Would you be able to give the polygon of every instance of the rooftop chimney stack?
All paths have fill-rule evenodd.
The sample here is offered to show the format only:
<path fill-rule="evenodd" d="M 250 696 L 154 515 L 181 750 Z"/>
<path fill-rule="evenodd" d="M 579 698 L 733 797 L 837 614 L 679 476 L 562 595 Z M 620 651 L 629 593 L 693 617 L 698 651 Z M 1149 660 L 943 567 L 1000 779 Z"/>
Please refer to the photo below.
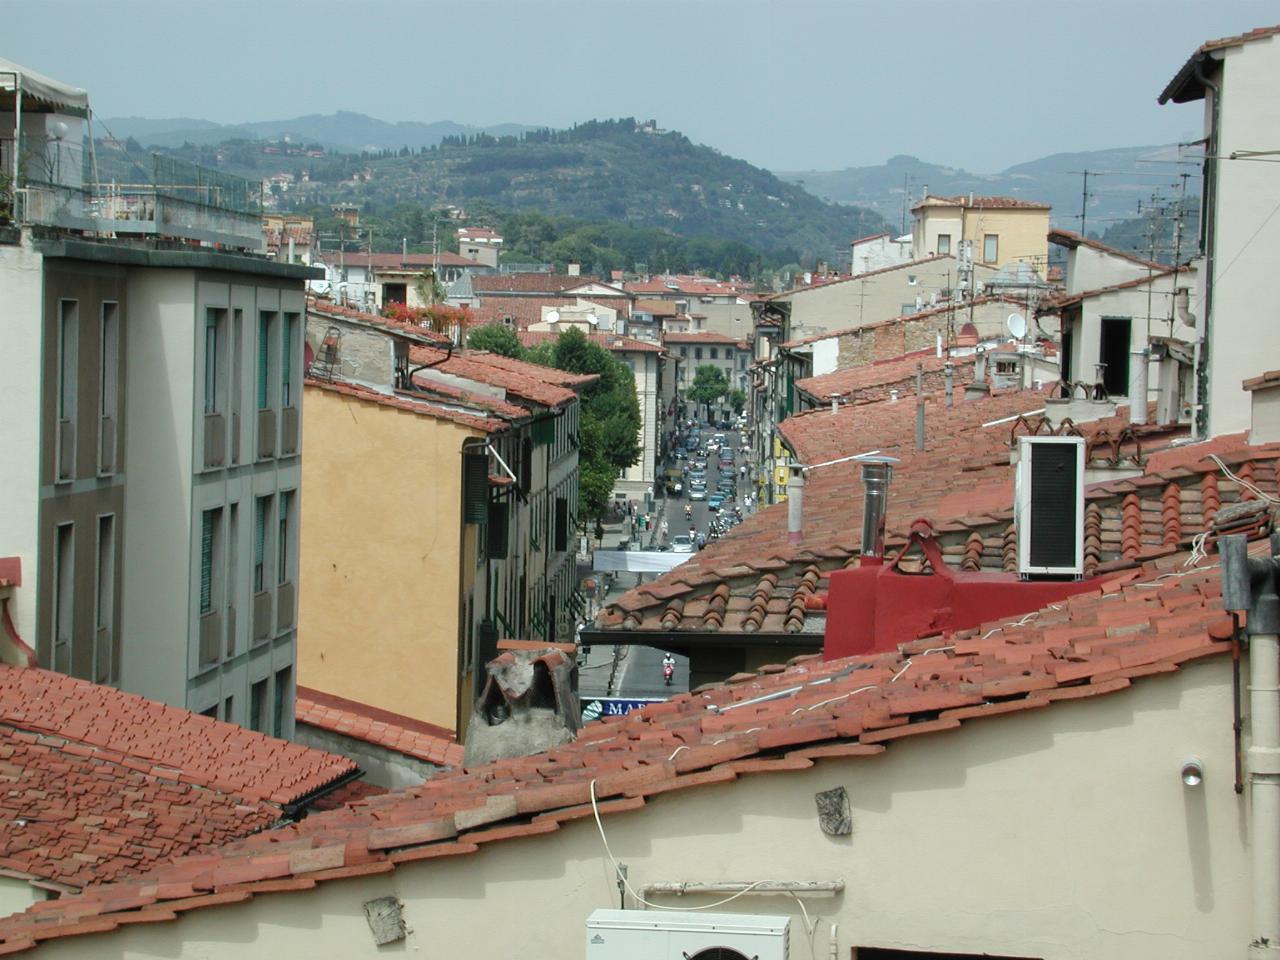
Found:
<path fill-rule="evenodd" d="M 865 488 L 861 548 L 861 563 L 879 564 L 883 561 L 887 502 L 888 493 L 896 457 L 873 457 L 862 460 L 862 478 Z"/>
<path fill-rule="evenodd" d="M 834 417 L 838 412 L 839 400 L 839 394 L 834 392 L 830 395 L 831 403 L 831 413 Z"/>
<path fill-rule="evenodd" d="M 793 543 L 798 543 L 802 540 L 803 532 L 803 498 L 805 482 L 804 477 L 804 465 L 792 462 L 789 466 L 789 474 L 786 486 L 788 509 L 788 542 Z"/>

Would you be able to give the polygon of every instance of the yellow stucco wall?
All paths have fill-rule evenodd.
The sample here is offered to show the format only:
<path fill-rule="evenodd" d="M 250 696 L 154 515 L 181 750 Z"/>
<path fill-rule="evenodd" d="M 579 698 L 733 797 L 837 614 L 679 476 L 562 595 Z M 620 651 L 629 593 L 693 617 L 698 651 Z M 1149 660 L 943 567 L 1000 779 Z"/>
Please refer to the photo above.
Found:
<path fill-rule="evenodd" d="M 474 571 L 474 553 L 462 549 L 460 451 L 464 439 L 477 433 L 455 424 L 308 386 L 305 390 L 306 455 L 303 464 L 298 651 L 298 684 L 452 729 L 456 728 L 460 590 L 471 583 L 460 584 L 460 555 L 466 571 Z"/>
<path fill-rule="evenodd" d="M 964 218 L 964 239 L 973 240 L 973 255 L 976 263 L 984 263 L 983 256 L 984 234 L 998 235 L 997 267 L 1016 261 L 1030 261 L 1042 275 L 1047 265 L 1049 217 L 1049 209 L 1001 209 L 995 210 L 967 209 Z"/>

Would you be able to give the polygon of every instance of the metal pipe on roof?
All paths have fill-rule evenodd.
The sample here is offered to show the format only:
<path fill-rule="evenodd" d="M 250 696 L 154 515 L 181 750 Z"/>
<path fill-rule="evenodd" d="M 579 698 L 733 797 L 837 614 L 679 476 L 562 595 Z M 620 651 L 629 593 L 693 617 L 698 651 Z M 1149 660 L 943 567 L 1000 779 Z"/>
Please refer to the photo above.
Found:
<path fill-rule="evenodd" d="M 786 485 L 788 504 L 788 540 L 792 543 L 799 543 L 803 537 L 803 519 L 804 469 L 803 465 L 794 463 L 789 465 L 789 473 Z"/>
<path fill-rule="evenodd" d="M 916 393 L 917 401 L 916 424 L 916 449 L 922 452 L 925 448 L 925 401 L 923 393 L 923 364 L 918 361 L 916 373 Z"/>
<path fill-rule="evenodd" d="M 863 460 L 862 477 L 865 489 L 861 545 L 861 558 L 863 563 L 878 563 L 883 560 L 888 492 L 896 459 L 888 457 Z"/>
<path fill-rule="evenodd" d="M 1131 351 L 1131 375 L 1129 421 L 1130 425 L 1142 425 L 1148 422 L 1148 367 L 1149 352 L 1147 348 Z"/>
<path fill-rule="evenodd" d="M 954 407 L 954 394 L 955 390 L 954 377 L 954 363 L 948 358 L 944 364 L 944 371 L 945 399 L 946 407 L 949 409 Z"/>

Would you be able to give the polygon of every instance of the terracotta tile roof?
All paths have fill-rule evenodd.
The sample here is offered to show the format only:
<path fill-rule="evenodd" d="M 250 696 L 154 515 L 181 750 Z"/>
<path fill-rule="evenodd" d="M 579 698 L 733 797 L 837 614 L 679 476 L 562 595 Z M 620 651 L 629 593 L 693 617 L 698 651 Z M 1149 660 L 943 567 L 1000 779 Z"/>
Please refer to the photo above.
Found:
<path fill-rule="evenodd" d="M 414 270 L 419 271 L 432 266 L 438 256 L 440 266 L 468 267 L 478 267 L 478 262 L 449 251 L 441 251 L 438 255 L 430 253 L 410 253 L 404 256 L 400 252 L 386 253 L 365 253 L 348 251 L 340 255 L 336 252 L 326 251 L 322 261 L 330 265 L 341 263 L 348 267 L 371 267 L 376 270 Z"/>
<path fill-rule="evenodd" d="M 594 333 L 586 335 L 589 341 L 607 349 L 617 352 L 636 352 L 665 353 L 663 346 L 655 341 L 645 340 L 608 333 Z M 559 333 L 554 331 L 532 331 L 524 330 L 517 335 L 524 346 L 532 346 L 545 342 L 552 342 L 559 338 Z"/>
<path fill-rule="evenodd" d="M 574 276 L 545 273 L 518 273 L 516 274 L 485 274 L 472 277 L 472 286 L 477 296 L 507 293 L 514 294 L 536 294 L 546 296 L 555 296 L 570 288 L 580 286 L 596 278 L 585 276 Z"/>
<path fill-rule="evenodd" d="M 751 285 L 740 281 L 722 281 L 706 277 L 683 275 L 670 275 L 668 276 L 655 276 L 645 281 L 631 281 L 624 284 L 624 289 L 630 293 L 640 295 L 657 295 L 667 297 L 676 295 L 687 296 L 734 296 L 752 291 Z"/>
<path fill-rule="evenodd" d="M 908 314 L 904 314 L 855 327 L 851 327 L 825 331 L 785 342 L 781 345 L 783 349 L 791 349 L 808 344 L 848 335 L 852 335 L 864 330 L 906 324 L 942 314 L 955 310 L 958 320 L 963 318 L 963 311 L 971 303 L 976 306 L 1002 302 L 1021 307 L 1025 306 L 1026 301 L 1004 296 L 980 296 L 968 301 L 948 301 Z"/>
<path fill-rule="evenodd" d="M 392 751 L 440 766 L 461 767 L 464 751 L 463 746 L 442 731 L 435 734 L 427 732 L 404 718 L 394 719 L 380 711 L 360 709 L 360 705 L 338 703 L 322 694 L 307 696 L 300 690 L 296 702 L 296 721 L 370 743 Z"/>
<path fill-rule="evenodd" d="M 1270 370 L 1258 376 L 1244 380 L 1242 384 L 1243 389 L 1247 391 L 1252 391 L 1260 389 L 1268 388 L 1280 385 L 1280 370 Z"/>
<path fill-rule="evenodd" d="M 502 236 L 495 229 L 484 227 L 461 227 L 457 229 L 456 234 L 459 239 L 468 239 L 503 240 Z"/>
<path fill-rule="evenodd" d="M 499 354 L 480 351 L 469 351 L 465 356 L 480 363 L 514 374 L 532 379 L 544 383 L 567 388 L 575 391 L 596 381 L 599 377 L 594 374 L 578 374 L 504 356 Z"/>
<path fill-rule="evenodd" d="M 1071 249 L 1081 246 L 1085 246 L 1103 253 L 1124 259 L 1142 266 L 1158 270 L 1166 269 L 1165 265 L 1144 259 L 1132 253 L 1118 249 L 1102 243 L 1095 239 L 1084 237 L 1075 232 L 1059 228 L 1051 228 L 1048 234 L 1049 242 Z"/>
<path fill-rule="evenodd" d="M 707 331 L 698 331 L 694 332 L 663 332 L 663 342 L 667 344 L 708 345 L 723 345 L 734 346 L 740 349 L 749 349 L 747 342 L 715 332 Z"/>
<path fill-rule="evenodd" d="M 481 351 L 457 353 L 445 360 L 446 352 L 435 349 L 421 347 L 410 350 L 410 360 L 413 365 L 432 364 L 434 368 L 444 373 L 507 390 L 509 400 L 513 397 L 547 407 L 558 407 L 571 402 L 576 396 L 575 392 L 540 373 L 548 369 L 520 361 L 510 361 L 511 366 L 497 361 L 507 360 Z"/>
<path fill-rule="evenodd" d="M 391 872 L 404 863 L 476 853 L 486 844 L 555 832 L 565 823 L 593 816 L 593 794 L 602 817 L 626 814 L 669 792 L 735 782 L 743 775 L 800 771 L 834 758 L 850 760 L 879 754 L 903 737 L 943 733 L 991 718 L 1046 708 L 1117 693 L 1203 658 L 1229 656 L 1232 621 L 1220 606 L 1219 572 L 1213 567 L 1185 570 L 1182 555 L 1149 564 L 1013 623 L 998 621 L 973 630 L 906 643 L 897 652 L 827 661 L 812 657 L 731 678 L 729 682 L 586 726 L 575 742 L 539 754 L 440 775 L 413 789 L 369 798 L 224 847 L 216 853 L 163 865 L 139 880 L 99 886 L 74 896 L 38 904 L 0 923 L 0 942 L 11 952 L 64 936 L 109 931 L 122 924 L 173 919 L 178 913 L 281 891 L 305 890 L 327 880 Z"/>
<path fill-rule="evenodd" d="M 890 389 L 907 387 L 913 394 L 917 365 L 923 365 L 926 376 L 926 390 L 939 378 L 927 375 L 941 372 L 947 359 L 936 356 L 935 350 L 926 350 L 896 358 L 874 362 L 795 381 L 795 388 L 821 402 L 828 402 L 834 393 L 842 400 L 857 403 L 888 398 Z M 962 392 L 964 384 L 972 379 L 975 355 L 953 357 L 955 389 Z"/>
<path fill-rule="evenodd" d="M 338 380 L 318 380 L 309 378 L 303 381 L 306 388 L 322 390 L 382 406 L 403 410 L 427 417 L 447 420 L 488 433 L 496 433 L 507 429 L 510 424 L 496 416 L 488 416 L 465 412 L 441 404 L 412 399 L 404 393 L 388 394 L 360 385 Z"/>
<path fill-rule="evenodd" d="M 282 808 L 359 771 L 353 761 L 112 689 L 39 669 L 0 665 L 0 866 L 39 879 L 76 887 L 145 870 L 169 857 L 207 849 L 263 829 L 282 817 Z"/>
<path fill-rule="evenodd" d="M 531 412 L 528 408 L 487 395 L 466 390 L 453 385 L 433 380 L 421 373 L 414 376 L 414 391 L 397 391 L 397 396 L 414 401 L 421 400 L 443 404 L 454 403 L 462 403 L 483 413 L 491 413 L 507 420 L 517 421 L 527 419 Z"/>
<path fill-rule="evenodd" d="M 1162 267 L 1147 276 L 1086 291 L 1046 297 L 1037 308 L 1038 315 L 1074 305 L 1086 300 L 1112 293 L 1144 286 L 1154 281 L 1171 275 L 1178 271 L 1171 267 Z"/>
<path fill-rule="evenodd" d="M 335 303 L 308 296 L 307 305 L 308 314 L 321 318 L 332 318 L 364 324 L 403 335 L 407 339 L 416 342 L 446 346 L 451 342 L 448 336 L 423 326 L 339 305 Z"/>
<path fill-rule="evenodd" d="M 633 309 L 636 311 L 649 313 L 657 317 L 669 317 L 674 318 L 678 314 L 673 301 L 652 299 L 636 299 Z"/>
<path fill-rule="evenodd" d="M 929 196 L 911 208 L 912 212 L 927 207 L 959 207 L 969 209 L 1012 209 L 1051 210 L 1051 205 L 1042 202 L 1023 200 L 1010 197 L 974 195 L 965 194 L 957 196 Z"/>
<path fill-rule="evenodd" d="M 864 243 L 883 238 L 891 237 L 891 234 L 887 232 L 883 232 L 859 238 L 852 241 L 850 246 L 855 246 Z"/>
<path fill-rule="evenodd" d="M 481 301 L 470 308 L 473 325 L 504 323 L 509 316 L 516 328 L 524 329 L 533 324 L 542 322 L 542 312 L 544 307 L 558 309 L 577 305 L 576 297 L 530 297 L 504 296 Z"/>
<path fill-rule="evenodd" d="M 1246 33 L 1208 41 L 1201 45 L 1184 64 L 1158 97 L 1158 103 L 1163 105 L 1168 102 L 1183 103 L 1198 99 L 1203 96 L 1203 88 L 1199 80 L 1194 77 L 1196 65 L 1209 59 L 1209 55 L 1215 51 L 1269 38 L 1280 33 L 1280 25 L 1254 28 Z"/>

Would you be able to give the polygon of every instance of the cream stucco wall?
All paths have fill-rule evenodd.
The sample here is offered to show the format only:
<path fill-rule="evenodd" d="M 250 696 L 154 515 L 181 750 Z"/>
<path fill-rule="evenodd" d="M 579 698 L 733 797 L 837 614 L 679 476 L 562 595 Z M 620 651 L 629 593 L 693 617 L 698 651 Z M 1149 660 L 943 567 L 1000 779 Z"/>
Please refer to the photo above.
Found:
<path fill-rule="evenodd" d="M 789 338 L 798 339 L 829 331 L 863 326 L 887 320 L 913 311 L 918 297 L 923 309 L 928 309 L 933 297 L 953 288 L 957 281 L 957 265 L 953 257 L 924 263 L 907 264 L 892 270 L 796 291 L 789 295 L 791 310 Z M 977 263 L 974 270 L 976 283 L 981 284 L 995 274 L 992 270 Z"/>
<path fill-rule="evenodd" d="M 964 238 L 973 241 L 973 257 L 975 262 L 999 267 L 1012 262 L 1022 261 L 1031 263 L 1042 275 L 1047 268 L 1049 213 L 1048 209 L 992 209 L 968 208 L 964 215 Z M 984 237 L 987 233 L 998 236 L 997 258 L 993 264 L 984 259 Z"/>
<path fill-rule="evenodd" d="M 744 776 L 735 784 L 705 786 L 655 797 L 640 811 L 604 818 L 613 854 L 627 866 L 631 885 L 670 881 L 844 880 L 844 894 L 806 902 L 817 929 L 809 944 L 796 903 L 785 897 L 742 897 L 720 910 L 791 915 L 791 957 L 827 957 L 831 923 L 840 925 L 834 957 L 861 946 L 1074 960 L 1183 960 L 1243 956 L 1247 943 L 1247 804 L 1232 792 L 1230 664 L 1222 657 L 1170 675 L 1139 680 L 1130 691 L 967 724 L 959 730 L 903 739 L 875 758 L 824 760 L 808 771 Z M 241 905 L 199 909 L 172 923 L 141 924 L 44 945 L 41 956 L 210 958 L 377 957 L 388 952 L 427 956 L 521 956 L 572 959 L 584 956 L 584 921 L 595 908 L 618 906 L 616 885 L 593 821 L 585 817 L 548 836 L 489 844 L 475 854 L 403 864 L 394 873 L 325 884 L 309 892 L 265 894 Z M 403 944 L 375 948 L 361 904 L 380 895 L 400 898 L 410 933 Z M 813 793 L 841 785 L 849 792 L 853 836 L 831 839 L 818 829 Z M 1207 778 L 1200 789 L 1187 790 L 1177 774 L 1188 753 L 1203 758 Z M 708 901 L 687 897 L 661 901 L 682 907 Z"/>
<path fill-rule="evenodd" d="M 302 469 L 303 482 L 298 647 L 298 684 L 452 729 L 457 722 L 460 566 L 474 570 L 474 560 L 464 563 L 461 516 L 461 450 L 463 439 L 478 434 L 456 424 L 307 386 L 303 392 L 308 446 Z"/>
<path fill-rule="evenodd" d="M 0 245 L 0 288 L 4 293 L 6 324 L 3 347 L 0 351 L 0 378 L 6 398 L 0 423 L 4 454 L 0 456 L 0 513 L 0 556 L 21 558 L 24 588 L 15 591 L 7 605 L 19 634 L 33 649 L 36 644 L 36 591 L 40 450 L 41 396 L 43 289 L 43 257 L 24 239 L 20 245 Z"/>
<path fill-rule="evenodd" d="M 1067 252 L 1066 291 L 1070 293 L 1078 293 L 1139 279 L 1148 275 L 1151 269 L 1138 263 L 1081 244 Z"/>
<path fill-rule="evenodd" d="M 1214 232 L 1212 308 L 1209 330 L 1210 365 L 1208 426 L 1210 436 L 1248 429 L 1250 418 L 1250 401 L 1241 381 L 1276 367 L 1275 331 L 1269 304 L 1280 242 L 1280 217 L 1273 216 L 1279 198 L 1274 163 L 1223 160 L 1218 162 Z M 1275 149 L 1280 139 L 1280 114 L 1276 110 L 1275 92 L 1280 81 L 1280 38 L 1272 37 L 1222 51 L 1225 60 L 1217 77 L 1222 87 L 1218 156 L 1227 157 L 1238 151 Z M 1211 109 L 1213 93 L 1206 94 L 1206 113 Z"/>
<path fill-rule="evenodd" d="M 42 901 L 46 898 L 41 891 L 31 885 L 28 880 L 17 877 L 0 875 L 0 917 L 6 917 L 24 910 L 34 903 Z"/>

